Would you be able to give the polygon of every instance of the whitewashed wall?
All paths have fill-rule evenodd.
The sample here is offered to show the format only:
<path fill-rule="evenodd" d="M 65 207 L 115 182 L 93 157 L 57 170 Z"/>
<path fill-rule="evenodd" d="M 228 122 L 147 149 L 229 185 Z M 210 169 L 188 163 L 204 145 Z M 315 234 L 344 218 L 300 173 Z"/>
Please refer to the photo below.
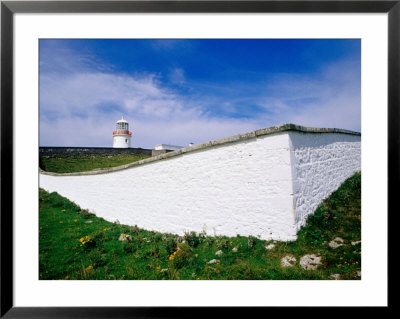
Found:
<path fill-rule="evenodd" d="M 209 144 L 194 151 L 173 154 L 169 153 L 161 156 L 162 160 L 152 159 L 148 163 L 144 162 L 132 167 L 103 174 L 70 176 L 56 176 L 45 173 L 40 173 L 40 186 L 50 192 L 55 191 L 73 201 L 80 206 L 93 212 L 97 215 L 113 222 L 117 220 L 122 224 L 135 225 L 150 230 L 180 234 L 192 230 L 198 232 L 204 230 L 210 235 L 244 236 L 253 235 L 263 239 L 294 240 L 298 229 L 305 221 L 305 217 L 315 209 L 319 202 L 333 191 L 348 177 L 360 169 L 360 136 L 328 133 L 322 134 L 285 131 L 272 134 L 257 136 L 256 132 L 249 133 L 245 139 L 239 138 L 236 142 Z"/>
<path fill-rule="evenodd" d="M 121 224 L 137 225 L 145 229 L 182 234 L 190 229 L 199 232 L 205 229 L 208 234 L 233 236 L 239 235 L 259 235 L 263 238 L 290 240 L 295 236 L 291 172 L 290 167 L 289 136 L 286 132 L 199 150 L 163 160 L 107 174 L 79 176 L 60 176 L 40 175 L 40 186 L 49 191 L 55 191 L 73 201 L 83 208 L 87 208 L 109 221 L 119 220 Z"/>
<path fill-rule="evenodd" d="M 344 134 L 326 133 L 316 133 L 290 132 L 291 154 L 292 164 L 293 186 L 296 210 L 295 214 L 296 228 L 298 229 L 305 224 L 307 216 L 315 211 L 319 204 L 341 185 L 344 181 L 356 172 L 361 170 L 361 145 L 360 136 Z"/>

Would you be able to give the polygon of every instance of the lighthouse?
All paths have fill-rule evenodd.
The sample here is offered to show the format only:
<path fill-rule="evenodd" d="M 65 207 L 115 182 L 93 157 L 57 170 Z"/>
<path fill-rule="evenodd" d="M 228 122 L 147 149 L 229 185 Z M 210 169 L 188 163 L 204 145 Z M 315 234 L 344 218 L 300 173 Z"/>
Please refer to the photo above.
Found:
<path fill-rule="evenodd" d="M 132 136 L 132 132 L 129 131 L 129 124 L 122 116 L 121 119 L 116 122 L 116 129 L 113 133 L 113 148 L 129 148 L 130 146 L 130 141 Z"/>

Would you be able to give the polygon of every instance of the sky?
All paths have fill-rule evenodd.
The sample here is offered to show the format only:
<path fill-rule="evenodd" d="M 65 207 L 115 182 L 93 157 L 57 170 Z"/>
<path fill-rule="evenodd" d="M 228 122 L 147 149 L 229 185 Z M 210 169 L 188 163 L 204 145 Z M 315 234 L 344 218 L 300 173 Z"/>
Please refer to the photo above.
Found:
<path fill-rule="evenodd" d="M 361 132 L 361 41 L 355 39 L 151 39 L 41 39 L 39 43 L 39 76 L 40 146 L 61 146 L 112 147 L 116 121 L 123 116 L 129 123 L 132 134 L 131 147 L 153 148 L 158 144 L 169 144 L 186 146 L 190 143 L 196 144 L 272 126 L 287 123 L 316 127 L 340 128 Z"/>

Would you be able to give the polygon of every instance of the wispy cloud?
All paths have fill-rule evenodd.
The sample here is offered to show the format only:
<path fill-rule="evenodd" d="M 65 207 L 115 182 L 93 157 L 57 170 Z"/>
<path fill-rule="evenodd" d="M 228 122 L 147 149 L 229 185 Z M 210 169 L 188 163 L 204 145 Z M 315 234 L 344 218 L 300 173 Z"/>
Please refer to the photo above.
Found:
<path fill-rule="evenodd" d="M 181 68 L 173 68 L 169 74 L 169 81 L 175 84 L 181 85 L 185 83 L 185 79 L 184 70 Z"/>
<path fill-rule="evenodd" d="M 306 75 L 283 75 L 273 81 L 268 87 L 269 94 L 265 98 L 265 102 L 260 104 L 279 122 L 290 122 L 308 126 L 331 127 L 343 128 L 360 131 L 361 107 L 361 74 L 360 65 L 353 61 L 340 61 L 321 70 L 317 75 L 312 78 Z"/>

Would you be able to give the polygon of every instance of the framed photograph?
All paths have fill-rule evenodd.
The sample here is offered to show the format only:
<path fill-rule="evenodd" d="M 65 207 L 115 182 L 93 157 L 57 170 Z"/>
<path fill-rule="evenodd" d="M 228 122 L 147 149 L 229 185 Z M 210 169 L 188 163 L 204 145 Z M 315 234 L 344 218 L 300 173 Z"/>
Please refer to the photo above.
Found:
<path fill-rule="evenodd" d="M 398 185 L 399 139 L 400 1 L 274 1 L 1 1 L 1 317 L 110 317 L 189 316 L 192 311 L 221 311 L 226 307 L 239 307 L 237 311 L 248 311 L 248 307 L 376 306 L 389 307 L 388 238 L 389 212 L 394 206 L 394 191 Z"/>

